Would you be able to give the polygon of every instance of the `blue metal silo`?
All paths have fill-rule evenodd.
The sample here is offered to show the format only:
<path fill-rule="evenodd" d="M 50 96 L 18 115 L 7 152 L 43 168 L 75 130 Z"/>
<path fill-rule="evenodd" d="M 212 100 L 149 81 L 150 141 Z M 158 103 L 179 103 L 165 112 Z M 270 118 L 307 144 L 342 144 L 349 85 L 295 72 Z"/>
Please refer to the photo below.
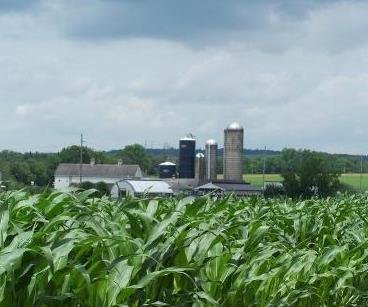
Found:
<path fill-rule="evenodd" d="M 195 176 L 195 139 L 191 137 L 186 137 L 179 140 L 179 178 L 194 178 Z"/>
<path fill-rule="evenodd" d="M 171 178 L 175 177 L 176 173 L 176 164 L 175 164 L 171 162 L 164 162 L 160 164 L 159 165 L 159 177 L 162 178 Z"/>

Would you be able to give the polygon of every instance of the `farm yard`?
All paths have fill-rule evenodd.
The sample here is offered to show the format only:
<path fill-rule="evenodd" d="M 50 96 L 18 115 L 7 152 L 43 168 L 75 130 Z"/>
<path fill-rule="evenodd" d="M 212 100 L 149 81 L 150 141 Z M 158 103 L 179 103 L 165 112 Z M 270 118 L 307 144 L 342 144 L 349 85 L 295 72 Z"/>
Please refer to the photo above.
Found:
<path fill-rule="evenodd" d="M 345 173 L 347 174 L 342 174 L 340 178 L 340 182 L 351 186 L 356 189 L 360 189 L 360 178 L 361 174 L 355 173 Z M 246 174 L 248 175 L 244 175 L 244 180 L 256 186 L 262 186 L 263 182 L 263 175 L 261 174 Z M 282 179 L 281 175 L 277 174 L 265 174 L 265 181 L 282 181 Z M 368 190 L 368 174 L 364 173 L 363 175 L 362 173 L 362 189 L 364 190 Z"/>
<path fill-rule="evenodd" d="M 339 306 L 364 305 L 368 298 L 368 242 L 368 195 L 348 196 L 300 201 L 253 198 L 236 199 L 230 196 L 220 199 L 204 197 L 195 199 L 191 197 L 184 198 L 128 199 L 115 202 L 105 198 L 93 198 L 90 191 L 66 194 L 58 193 L 31 196 L 23 191 L 0 193 L 0 306 L 7 306 L 195 306 L 243 306 L 256 305 Z"/>

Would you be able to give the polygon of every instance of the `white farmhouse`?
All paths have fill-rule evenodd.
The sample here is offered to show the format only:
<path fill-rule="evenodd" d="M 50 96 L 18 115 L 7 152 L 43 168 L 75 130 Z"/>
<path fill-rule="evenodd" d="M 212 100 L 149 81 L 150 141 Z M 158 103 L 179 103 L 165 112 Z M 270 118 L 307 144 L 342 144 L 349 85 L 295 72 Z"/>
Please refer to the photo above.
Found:
<path fill-rule="evenodd" d="M 126 178 L 141 178 L 143 175 L 141 168 L 137 165 L 130 165 L 118 164 L 114 165 L 110 164 L 96 164 L 93 163 L 89 164 L 82 164 L 82 182 L 90 182 L 95 183 L 100 182 L 104 182 L 110 185 L 114 184 L 116 182 Z M 66 188 L 70 186 L 80 184 L 80 164 L 62 163 L 58 165 L 58 166 L 55 172 L 55 176 L 54 185 L 55 189 L 61 189 Z"/>

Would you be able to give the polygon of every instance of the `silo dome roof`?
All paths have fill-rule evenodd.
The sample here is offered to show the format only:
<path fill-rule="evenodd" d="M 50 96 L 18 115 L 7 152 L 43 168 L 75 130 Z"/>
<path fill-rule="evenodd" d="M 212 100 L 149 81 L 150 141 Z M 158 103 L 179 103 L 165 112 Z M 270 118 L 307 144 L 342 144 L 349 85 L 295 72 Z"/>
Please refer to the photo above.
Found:
<path fill-rule="evenodd" d="M 191 137 L 184 137 L 179 140 L 181 141 L 195 141 L 195 139 Z"/>
<path fill-rule="evenodd" d="M 213 139 L 209 139 L 208 141 L 207 139 L 206 145 L 217 145 L 217 142 Z"/>
<path fill-rule="evenodd" d="M 161 166 L 174 166 L 177 164 L 167 161 L 162 163 L 158 164 Z"/>
<path fill-rule="evenodd" d="M 197 153 L 196 156 L 198 158 L 204 158 L 204 154 L 202 153 Z"/>
<path fill-rule="evenodd" d="M 243 128 L 238 122 L 234 122 L 230 124 L 227 128 L 229 130 L 243 130 Z"/>

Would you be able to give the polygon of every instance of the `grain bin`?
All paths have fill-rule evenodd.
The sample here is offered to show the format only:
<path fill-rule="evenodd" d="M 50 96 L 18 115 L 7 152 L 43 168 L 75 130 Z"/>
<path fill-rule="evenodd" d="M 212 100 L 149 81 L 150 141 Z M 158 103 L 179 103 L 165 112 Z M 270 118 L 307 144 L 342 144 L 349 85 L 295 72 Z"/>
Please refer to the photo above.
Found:
<path fill-rule="evenodd" d="M 230 181 L 234 181 L 241 182 L 242 180 L 243 145 L 244 129 L 240 124 L 235 122 L 228 126 L 224 131 L 224 164 L 223 162 L 224 170 L 224 179 Z"/>
<path fill-rule="evenodd" d="M 206 173 L 206 179 L 209 181 L 218 179 L 217 178 L 216 164 L 217 162 L 217 152 L 218 146 L 216 141 L 212 139 L 211 139 L 206 142 L 205 149 L 205 153 Z"/>
<path fill-rule="evenodd" d="M 206 178 L 205 158 L 204 154 L 200 153 L 199 152 L 196 156 L 195 161 L 195 177 L 197 184 L 201 184 L 205 182 Z"/>
<path fill-rule="evenodd" d="M 184 138 L 180 139 L 179 144 L 179 178 L 194 178 L 195 176 L 195 139 L 189 136 Z"/>
<path fill-rule="evenodd" d="M 176 164 L 171 162 L 167 162 L 169 161 L 159 164 L 159 177 L 162 178 L 172 178 L 176 176 Z"/>

